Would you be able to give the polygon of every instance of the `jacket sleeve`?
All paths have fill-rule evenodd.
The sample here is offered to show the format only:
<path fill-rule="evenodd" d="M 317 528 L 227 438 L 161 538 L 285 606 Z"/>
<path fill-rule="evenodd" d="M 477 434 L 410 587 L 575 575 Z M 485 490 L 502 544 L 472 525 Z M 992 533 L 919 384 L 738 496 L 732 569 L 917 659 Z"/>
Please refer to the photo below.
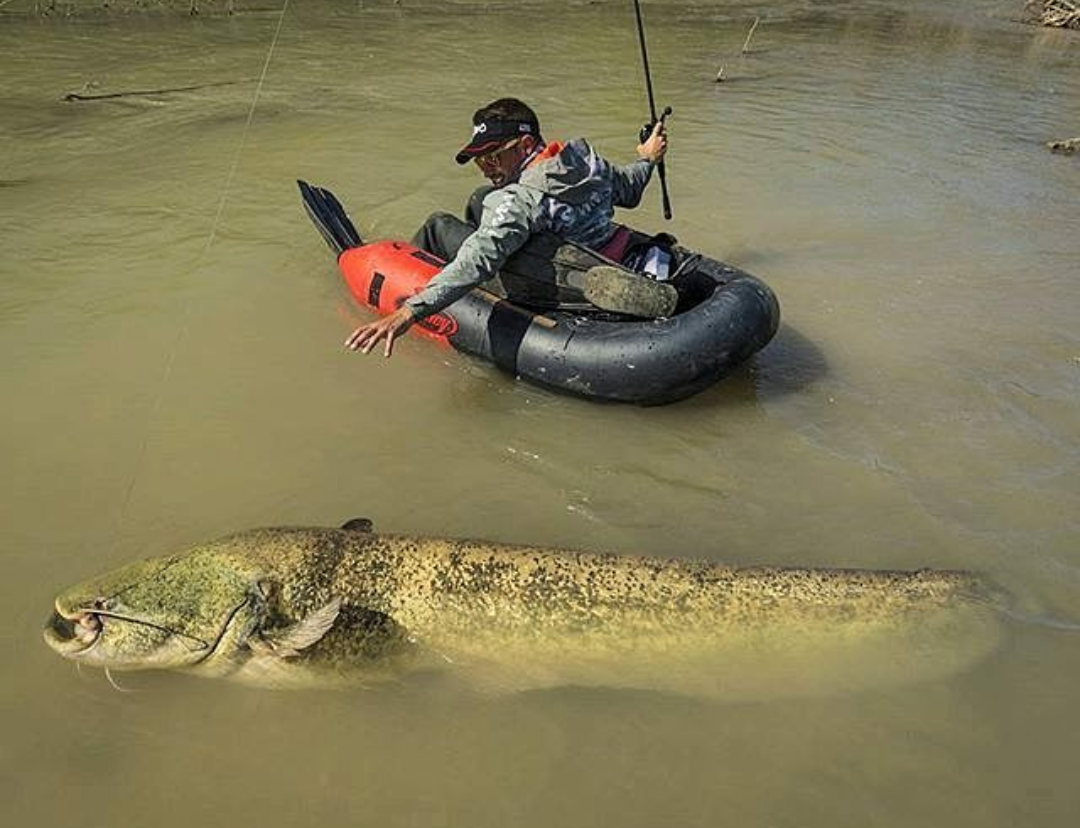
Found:
<path fill-rule="evenodd" d="M 613 202 L 615 206 L 633 208 L 639 204 L 643 193 L 651 178 L 654 164 L 646 159 L 640 159 L 630 164 L 620 166 L 612 165 L 613 195 Z"/>
<path fill-rule="evenodd" d="M 527 191 L 514 183 L 491 193 L 485 198 L 480 227 L 464 241 L 455 257 L 418 293 L 406 300 L 405 304 L 412 308 L 415 318 L 422 318 L 441 310 L 496 275 L 504 262 L 528 240 L 536 223 L 536 211 Z"/>

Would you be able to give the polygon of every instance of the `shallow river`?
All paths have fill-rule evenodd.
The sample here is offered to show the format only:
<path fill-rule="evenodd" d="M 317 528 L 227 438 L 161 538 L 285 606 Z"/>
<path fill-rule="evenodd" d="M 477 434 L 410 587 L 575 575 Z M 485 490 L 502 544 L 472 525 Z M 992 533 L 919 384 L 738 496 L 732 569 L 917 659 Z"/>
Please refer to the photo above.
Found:
<path fill-rule="evenodd" d="M 390 360 L 344 353 L 341 341 L 367 313 L 352 303 L 297 199 L 296 177 L 332 187 L 368 236 L 408 236 L 430 210 L 457 208 L 480 178 L 451 161 L 477 105 L 507 93 L 533 101 L 550 137 L 586 135 L 611 158 L 629 160 L 646 105 L 631 3 L 329 2 L 270 2 L 235 16 L 124 13 L 29 17 L 30 0 L 0 2 L 0 363 L 2 367 L 0 529 L 3 681 L 0 685 L 0 822 L 32 826 L 344 825 L 387 826 L 1071 826 L 1080 812 L 1075 763 L 1080 752 L 1080 407 L 1080 159 L 1049 154 L 1044 142 L 1080 135 L 1080 34 L 1020 25 L 1021 0 L 644 4 L 658 103 L 673 106 L 669 174 L 675 218 L 665 226 L 654 191 L 632 219 L 761 276 L 777 291 L 785 318 L 776 340 L 736 374 L 696 398 L 662 409 L 599 405 L 532 388 L 481 363 L 409 336 Z M 385 531 L 462 536 L 754 564 L 978 569 L 1014 596 L 996 647 L 974 659 L 955 641 L 957 669 L 869 686 L 850 665 L 804 694 L 761 677 L 750 697 L 705 700 L 688 695 L 566 688 L 491 697 L 439 692 L 414 682 L 375 691 L 274 693 L 178 676 L 119 675 L 120 693 L 96 670 L 77 671 L 45 648 L 39 631 L 61 587 L 125 562 L 247 526 L 335 524 L 362 515 Z M 76 103 L 65 95 L 151 92 Z"/>

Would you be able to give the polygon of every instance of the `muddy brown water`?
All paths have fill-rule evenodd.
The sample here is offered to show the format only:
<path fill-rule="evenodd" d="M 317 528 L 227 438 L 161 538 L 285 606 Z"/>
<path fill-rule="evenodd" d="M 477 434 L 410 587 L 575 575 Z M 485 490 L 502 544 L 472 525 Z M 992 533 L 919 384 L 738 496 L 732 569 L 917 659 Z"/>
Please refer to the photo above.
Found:
<path fill-rule="evenodd" d="M 429 826 L 1069 826 L 1080 812 L 1074 769 L 1080 746 L 1080 582 L 1078 449 L 1080 380 L 1080 162 L 1044 147 L 1080 132 L 1080 38 L 1024 25 L 1011 1 L 645 3 L 657 97 L 673 107 L 670 179 L 676 219 L 667 227 L 653 192 L 632 219 L 760 275 L 778 292 L 785 319 L 775 343 L 718 387 L 676 406 L 648 409 L 590 404 L 518 383 L 486 365 L 410 337 L 390 361 L 344 353 L 340 342 L 367 314 L 353 305 L 296 197 L 297 176 L 333 188 L 368 236 L 407 236 L 431 209 L 457 209 L 479 178 L 451 161 L 475 106 L 507 92 L 533 101 L 551 138 L 585 134 L 613 159 L 629 159 L 645 105 L 630 3 L 316 2 L 269 3 L 234 16 L 101 13 L 34 17 L 29 0 L 0 3 L 0 353 L 3 367 L 0 602 L 4 611 L 0 812 L 4 825 L 176 826 L 198 824 Z M 764 665 L 739 662 L 758 694 L 733 700 L 572 688 L 482 698 L 413 682 L 376 691 L 271 693 L 176 676 L 118 676 L 119 693 L 97 671 L 78 672 L 43 646 L 39 631 L 60 588 L 126 561 L 253 525 L 337 523 L 358 515 L 389 531 L 462 536 L 754 564 L 979 569 L 1016 597 L 995 649 L 967 664 L 963 637 L 948 644 L 962 668 L 866 688 L 852 666 L 821 665 L 828 693 L 785 695 Z M 87 102 L 62 101 L 63 94 L 158 90 L 223 82 L 232 84 Z M 747 54 L 739 53 L 754 17 L 762 17 Z"/>

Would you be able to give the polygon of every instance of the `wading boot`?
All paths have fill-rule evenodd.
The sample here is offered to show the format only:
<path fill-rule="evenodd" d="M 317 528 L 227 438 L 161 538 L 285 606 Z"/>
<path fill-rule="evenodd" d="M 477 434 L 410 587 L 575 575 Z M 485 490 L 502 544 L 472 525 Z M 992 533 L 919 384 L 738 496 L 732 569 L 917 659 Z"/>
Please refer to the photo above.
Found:
<path fill-rule="evenodd" d="M 667 317 L 674 312 L 678 299 L 678 293 L 672 285 L 659 282 L 640 274 L 613 266 L 599 265 L 589 269 L 584 278 L 583 292 L 588 301 L 602 310 L 646 318 Z"/>

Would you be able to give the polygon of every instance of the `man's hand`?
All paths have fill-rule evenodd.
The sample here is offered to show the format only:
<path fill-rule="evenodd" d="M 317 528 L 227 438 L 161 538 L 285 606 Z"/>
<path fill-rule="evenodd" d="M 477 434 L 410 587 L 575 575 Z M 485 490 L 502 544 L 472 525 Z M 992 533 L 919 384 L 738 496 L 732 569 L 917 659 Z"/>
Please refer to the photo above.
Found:
<path fill-rule="evenodd" d="M 373 322 L 361 326 L 354 331 L 345 342 L 345 347 L 351 350 L 358 350 L 365 354 L 369 353 L 380 340 L 385 339 L 386 343 L 384 351 L 384 357 L 391 357 L 394 340 L 409 328 L 414 320 L 414 313 L 408 305 L 402 305 L 398 310 Z"/>
<path fill-rule="evenodd" d="M 668 144 L 666 133 L 666 126 L 664 121 L 658 121 L 647 139 L 637 147 L 637 152 L 640 157 L 648 160 L 654 164 L 659 163 L 666 153 Z"/>

